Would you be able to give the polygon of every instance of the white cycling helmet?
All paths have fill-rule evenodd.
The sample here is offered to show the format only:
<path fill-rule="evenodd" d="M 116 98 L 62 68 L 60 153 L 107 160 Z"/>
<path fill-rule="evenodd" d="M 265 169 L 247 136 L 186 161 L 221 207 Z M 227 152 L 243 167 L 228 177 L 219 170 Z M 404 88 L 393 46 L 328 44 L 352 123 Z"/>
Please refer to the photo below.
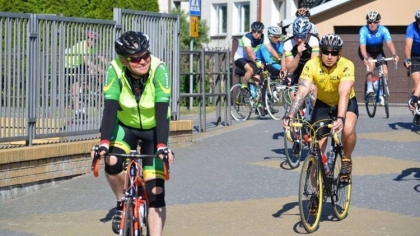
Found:
<path fill-rule="evenodd" d="M 372 11 L 370 12 L 366 15 L 366 19 L 368 22 L 372 22 L 379 21 L 381 19 L 381 15 L 377 12 L 376 11 Z"/>
<path fill-rule="evenodd" d="M 281 36 L 282 32 L 281 28 L 277 26 L 270 26 L 270 28 L 269 26 L 267 30 L 268 32 L 268 36 Z"/>
<path fill-rule="evenodd" d="M 312 25 L 307 17 L 298 17 L 293 23 L 293 35 L 299 37 L 305 37 L 310 33 L 312 26 Z"/>
<path fill-rule="evenodd" d="M 416 20 L 420 20 L 420 9 L 418 9 L 415 14 L 415 18 Z"/>
<path fill-rule="evenodd" d="M 343 47 L 343 40 L 336 34 L 326 34 L 326 35 L 322 37 L 319 44 L 321 49 L 328 49 L 341 51 Z"/>

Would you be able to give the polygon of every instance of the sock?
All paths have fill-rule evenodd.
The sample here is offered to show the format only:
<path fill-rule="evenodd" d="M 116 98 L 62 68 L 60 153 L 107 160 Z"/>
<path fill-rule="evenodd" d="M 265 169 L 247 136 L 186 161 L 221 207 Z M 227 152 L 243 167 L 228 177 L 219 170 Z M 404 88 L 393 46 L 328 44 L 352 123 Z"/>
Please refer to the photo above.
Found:
<path fill-rule="evenodd" d="M 247 84 L 243 84 L 242 82 L 241 88 L 248 88 Z"/>

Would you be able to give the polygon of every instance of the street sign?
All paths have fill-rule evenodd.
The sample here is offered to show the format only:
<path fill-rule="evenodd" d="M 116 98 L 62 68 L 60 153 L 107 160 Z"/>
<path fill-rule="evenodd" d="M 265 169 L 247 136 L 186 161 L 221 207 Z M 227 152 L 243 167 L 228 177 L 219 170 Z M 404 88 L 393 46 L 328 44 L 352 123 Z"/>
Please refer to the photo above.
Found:
<path fill-rule="evenodd" d="M 200 17 L 201 15 L 201 0 L 189 0 L 189 4 L 190 8 L 189 13 L 190 16 L 196 16 Z"/>
<path fill-rule="evenodd" d="M 199 17 L 197 16 L 190 16 L 190 37 L 192 37 L 197 38 L 199 35 Z"/>

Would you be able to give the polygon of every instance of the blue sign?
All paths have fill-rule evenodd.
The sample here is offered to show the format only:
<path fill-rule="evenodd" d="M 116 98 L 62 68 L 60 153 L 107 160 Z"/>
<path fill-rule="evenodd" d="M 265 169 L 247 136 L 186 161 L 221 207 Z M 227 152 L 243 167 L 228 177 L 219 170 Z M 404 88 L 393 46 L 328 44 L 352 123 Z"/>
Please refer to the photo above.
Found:
<path fill-rule="evenodd" d="M 189 15 L 192 16 L 199 16 L 200 18 L 201 14 L 201 0 L 189 0 Z"/>

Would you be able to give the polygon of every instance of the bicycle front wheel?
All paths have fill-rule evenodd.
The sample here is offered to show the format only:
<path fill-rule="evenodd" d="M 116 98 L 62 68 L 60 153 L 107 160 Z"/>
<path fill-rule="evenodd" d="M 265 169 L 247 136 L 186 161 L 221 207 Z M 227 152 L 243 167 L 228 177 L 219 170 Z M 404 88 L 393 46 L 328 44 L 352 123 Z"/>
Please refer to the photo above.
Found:
<path fill-rule="evenodd" d="M 302 128 L 292 127 L 290 127 L 290 132 L 292 140 L 291 141 L 287 139 L 286 134 L 284 136 L 284 150 L 287 161 L 289 165 L 292 169 L 296 168 L 299 166 L 302 153 L 303 146 L 302 137 L 303 135 Z M 297 115 L 294 120 L 296 120 L 293 122 L 297 122 L 301 121 L 300 117 L 301 116 Z"/>
<path fill-rule="evenodd" d="M 241 91 L 241 84 L 236 84 L 231 88 L 230 92 L 231 102 L 231 114 L 232 118 L 238 121 L 243 121 L 247 120 L 251 116 L 252 108 L 251 104 L 249 102 L 249 97 L 243 95 Z"/>
<path fill-rule="evenodd" d="M 370 118 L 373 118 L 375 116 L 377 104 L 376 97 L 376 95 L 373 96 L 365 95 L 365 104 L 367 113 Z"/>
<path fill-rule="evenodd" d="M 128 197 L 126 200 L 125 205 L 125 209 L 123 217 L 124 224 L 123 233 L 124 236 L 134 236 L 133 217 L 133 200 L 132 198 Z"/>
<path fill-rule="evenodd" d="M 305 160 L 301 170 L 299 189 L 299 210 L 302 224 L 306 231 L 309 233 L 316 231 L 319 225 L 321 216 L 323 201 L 323 189 L 322 178 L 321 173 L 318 167 L 319 165 L 318 160 L 314 155 L 310 155 Z"/>
<path fill-rule="evenodd" d="M 346 180 L 340 180 L 341 161 L 342 153 L 336 155 L 333 172 L 332 191 L 332 200 L 333 210 L 338 220 L 342 220 L 347 217 L 350 204 L 352 187 L 352 181 L 351 177 Z"/>
<path fill-rule="evenodd" d="M 267 87 L 267 91 L 265 95 L 265 103 L 267 111 L 267 112 L 271 118 L 275 120 L 282 120 L 285 114 L 285 109 L 283 97 L 283 92 L 286 87 L 277 82 L 270 82 L 269 86 Z"/>

